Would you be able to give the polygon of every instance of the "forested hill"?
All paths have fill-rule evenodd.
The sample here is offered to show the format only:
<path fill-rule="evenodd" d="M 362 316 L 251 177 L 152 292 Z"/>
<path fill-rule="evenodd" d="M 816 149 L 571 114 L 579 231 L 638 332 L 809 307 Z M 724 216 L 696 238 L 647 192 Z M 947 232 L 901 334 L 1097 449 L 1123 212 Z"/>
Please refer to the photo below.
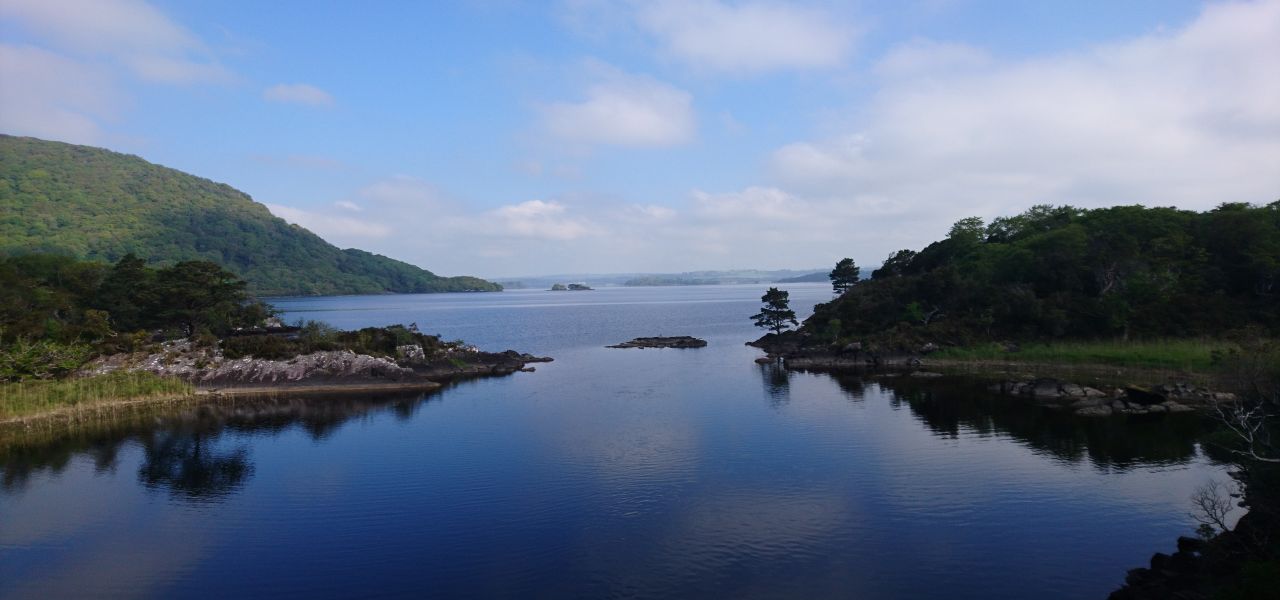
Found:
<path fill-rule="evenodd" d="M 0 256 L 44 252 L 114 262 L 129 253 L 162 265 L 184 260 L 207 260 L 220 264 L 248 282 L 250 291 L 260 295 L 315 295 L 395 292 L 498 291 L 502 286 L 473 277 L 442 277 L 407 263 L 355 249 L 339 249 L 309 231 L 272 215 L 266 207 L 235 188 L 150 163 L 138 157 L 84 146 L 0 134 Z"/>
<path fill-rule="evenodd" d="M 820 305 L 801 330 L 817 342 L 845 343 L 860 341 L 904 350 L 925 343 L 965 345 L 987 341 L 1221 336 L 1250 327 L 1272 336 L 1280 334 L 1280 201 L 1267 205 L 1225 204 L 1209 212 L 1127 206 L 1090 210 L 1040 205 L 1020 215 L 996 219 L 988 225 L 976 217 L 955 223 L 947 238 L 917 251 L 903 250 L 894 254 L 871 276 L 828 304 Z"/>

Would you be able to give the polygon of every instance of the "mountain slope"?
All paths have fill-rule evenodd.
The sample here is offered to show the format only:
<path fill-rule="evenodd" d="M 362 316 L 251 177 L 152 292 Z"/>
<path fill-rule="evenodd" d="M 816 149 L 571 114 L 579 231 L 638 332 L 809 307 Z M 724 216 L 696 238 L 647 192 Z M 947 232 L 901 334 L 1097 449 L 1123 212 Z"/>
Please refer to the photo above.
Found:
<path fill-rule="evenodd" d="M 272 215 L 266 207 L 235 188 L 150 163 L 138 157 L 84 146 L 0 134 L 0 255 L 51 252 L 113 262 L 131 252 L 151 262 L 166 263 L 199 258 L 216 262 L 245 279 L 253 292 L 262 295 L 300 295 L 469 291 L 499 291 L 501 286 L 473 277 L 441 277 L 407 263 L 355 249 L 340 250 L 309 231 Z"/>

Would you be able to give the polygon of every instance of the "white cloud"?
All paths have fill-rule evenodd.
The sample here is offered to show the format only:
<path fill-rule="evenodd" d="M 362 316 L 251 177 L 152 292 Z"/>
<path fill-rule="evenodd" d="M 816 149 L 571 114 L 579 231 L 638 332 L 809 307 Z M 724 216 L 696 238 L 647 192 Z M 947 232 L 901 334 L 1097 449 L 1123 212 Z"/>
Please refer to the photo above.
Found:
<path fill-rule="evenodd" d="M 264 90 L 263 97 L 267 100 L 275 102 L 301 104 L 316 107 L 331 107 L 334 103 L 332 96 L 327 92 L 317 87 L 307 84 L 300 83 L 296 84 L 277 84 Z"/>
<path fill-rule="evenodd" d="M 496 222 L 480 224 L 480 231 L 494 227 L 509 235 L 562 241 L 575 239 L 591 234 L 592 230 L 590 223 L 582 219 L 564 217 L 567 206 L 554 201 L 530 200 L 517 204 L 503 206 L 487 214 Z"/>
<path fill-rule="evenodd" d="M 341 246 L 347 246 L 343 241 L 353 238 L 383 238 L 392 235 L 393 228 L 385 224 L 343 216 L 314 211 L 310 211 L 278 204 L 267 204 L 268 209 L 276 216 L 305 228 Z"/>
<path fill-rule="evenodd" d="M 664 52 L 697 68 L 728 72 L 749 73 L 787 69 L 831 68 L 843 65 L 850 52 L 855 34 L 851 27 L 839 24 L 839 19 L 822 10 L 772 2 L 752 2 L 730 4 L 714 0 L 661 0 L 638 4 L 637 19 L 641 28 L 659 39 Z"/>
<path fill-rule="evenodd" d="M 223 83 L 235 80 L 234 74 L 219 64 L 201 40 L 148 4 L 138 0 L 5 0 L 0 3 L 0 21 L 7 32 L 22 32 L 35 41 L 32 45 L 0 45 L 0 122 L 6 131 L 77 143 L 103 143 L 106 137 L 102 126 L 118 116 L 124 103 L 123 82 L 130 77 L 149 82 L 169 84 Z"/>
<path fill-rule="evenodd" d="M 109 77 L 88 66 L 38 48 L 0 44 L 0 128 L 7 133 L 80 143 L 99 143 L 103 136 L 98 120 L 114 116 L 120 104 L 119 95 Z"/>
<path fill-rule="evenodd" d="M 648 77 L 628 75 L 611 69 L 602 69 L 600 80 L 588 87 L 583 101 L 555 103 L 542 108 L 543 128 L 558 138 L 572 142 L 626 146 L 669 146 L 683 143 L 693 139 L 696 127 L 691 96 L 686 92 Z"/>
<path fill-rule="evenodd" d="M 1227 201 L 1270 202 L 1280 184 L 1280 81 L 1274 74 L 1280 52 L 1280 1 L 1211 5 L 1188 27 L 1061 55 L 1002 62 L 980 50 L 959 45 L 916 41 L 888 53 L 877 68 L 881 86 L 870 103 L 852 113 L 859 126 L 829 138 L 788 144 L 775 152 L 770 163 L 778 185 L 805 198 L 829 198 L 853 205 L 856 198 L 878 198 L 879 206 L 903 212 L 892 221 L 879 221 L 874 213 L 850 217 L 860 245 L 881 256 L 906 241 L 916 247 L 945 233 L 947 223 L 968 215 L 990 217 L 1015 212 L 1040 202 L 1089 207 L 1134 203 L 1205 210 Z M 887 240 L 870 244 L 879 235 Z"/>
<path fill-rule="evenodd" d="M 149 4 L 140 0 L 6 0 L 0 3 L 0 18 L 18 23 L 62 51 L 90 58 L 104 57 L 128 69 L 144 80 L 166 83 L 226 82 L 235 78 L 231 72 L 218 64 L 205 44 L 195 35 Z"/>
<path fill-rule="evenodd" d="M 652 221 L 667 221 L 676 217 L 677 211 L 669 207 L 657 205 L 632 205 L 626 208 L 626 215 Z"/>
<path fill-rule="evenodd" d="M 390 209 L 405 207 L 412 210 L 422 210 L 438 207 L 441 203 L 441 194 L 432 184 L 416 177 L 405 175 L 397 175 L 392 177 L 372 183 L 359 190 L 356 194 L 367 203 Z"/>

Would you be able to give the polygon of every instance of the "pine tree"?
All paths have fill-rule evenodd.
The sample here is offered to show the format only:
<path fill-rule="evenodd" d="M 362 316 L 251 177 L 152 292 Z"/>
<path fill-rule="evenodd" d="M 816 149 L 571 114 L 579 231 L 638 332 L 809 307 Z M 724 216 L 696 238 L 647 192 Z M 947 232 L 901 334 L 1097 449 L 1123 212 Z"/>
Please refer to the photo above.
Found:
<path fill-rule="evenodd" d="M 789 292 L 770 287 L 761 299 L 764 305 L 759 313 L 751 317 L 754 321 L 756 326 L 768 329 L 777 334 L 789 328 L 788 323 L 792 325 L 799 325 L 795 312 L 789 308 Z"/>
<path fill-rule="evenodd" d="M 837 295 L 842 294 L 850 289 L 858 283 L 860 275 L 860 269 L 851 258 L 844 258 L 837 263 L 835 267 L 829 274 L 832 284 L 833 290 Z"/>

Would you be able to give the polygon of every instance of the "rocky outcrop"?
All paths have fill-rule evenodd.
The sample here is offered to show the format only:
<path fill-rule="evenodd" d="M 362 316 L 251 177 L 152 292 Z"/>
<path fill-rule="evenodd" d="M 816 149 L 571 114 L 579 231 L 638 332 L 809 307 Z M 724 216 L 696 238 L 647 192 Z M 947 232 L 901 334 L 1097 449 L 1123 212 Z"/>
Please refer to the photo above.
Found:
<path fill-rule="evenodd" d="M 1214 401 L 1229 401 L 1236 397 L 1232 394 L 1212 391 L 1182 383 L 1171 384 L 1149 389 L 1137 386 L 1114 388 L 1109 391 L 1048 378 L 1031 380 L 999 382 L 990 386 L 992 392 L 1007 395 L 1029 397 L 1070 410 L 1081 416 L 1109 416 L 1115 414 L 1143 414 L 1191 412 Z"/>
<path fill-rule="evenodd" d="M 81 375 L 97 375 L 117 371 L 147 371 L 158 375 L 177 377 L 204 388 L 245 386 L 336 385 L 383 383 L 419 383 L 436 382 L 458 377 L 507 374 L 523 369 L 529 362 L 546 362 L 552 359 L 509 351 L 497 353 L 462 350 L 429 361 L 420 345 L 402 346 L 396 349 L 397 359 L 358 354 L 349 350 L 316 352 L 281 360 L 271 360 L 248 357 L 235 359 L 227 359 L 218 347 L 196 347 L 187 340 L 164 343 L 159 351 L 151 353 L 120 354 L 97 358 L 83 369 Z"/>
<path fill-rule="evenodd" d="M 672 337 L 639 337 L 627 342 L 609 346 L 606 348 L 699 348 L 707 346 L 707 341 L 689 336 L 674 336 Z"/>

